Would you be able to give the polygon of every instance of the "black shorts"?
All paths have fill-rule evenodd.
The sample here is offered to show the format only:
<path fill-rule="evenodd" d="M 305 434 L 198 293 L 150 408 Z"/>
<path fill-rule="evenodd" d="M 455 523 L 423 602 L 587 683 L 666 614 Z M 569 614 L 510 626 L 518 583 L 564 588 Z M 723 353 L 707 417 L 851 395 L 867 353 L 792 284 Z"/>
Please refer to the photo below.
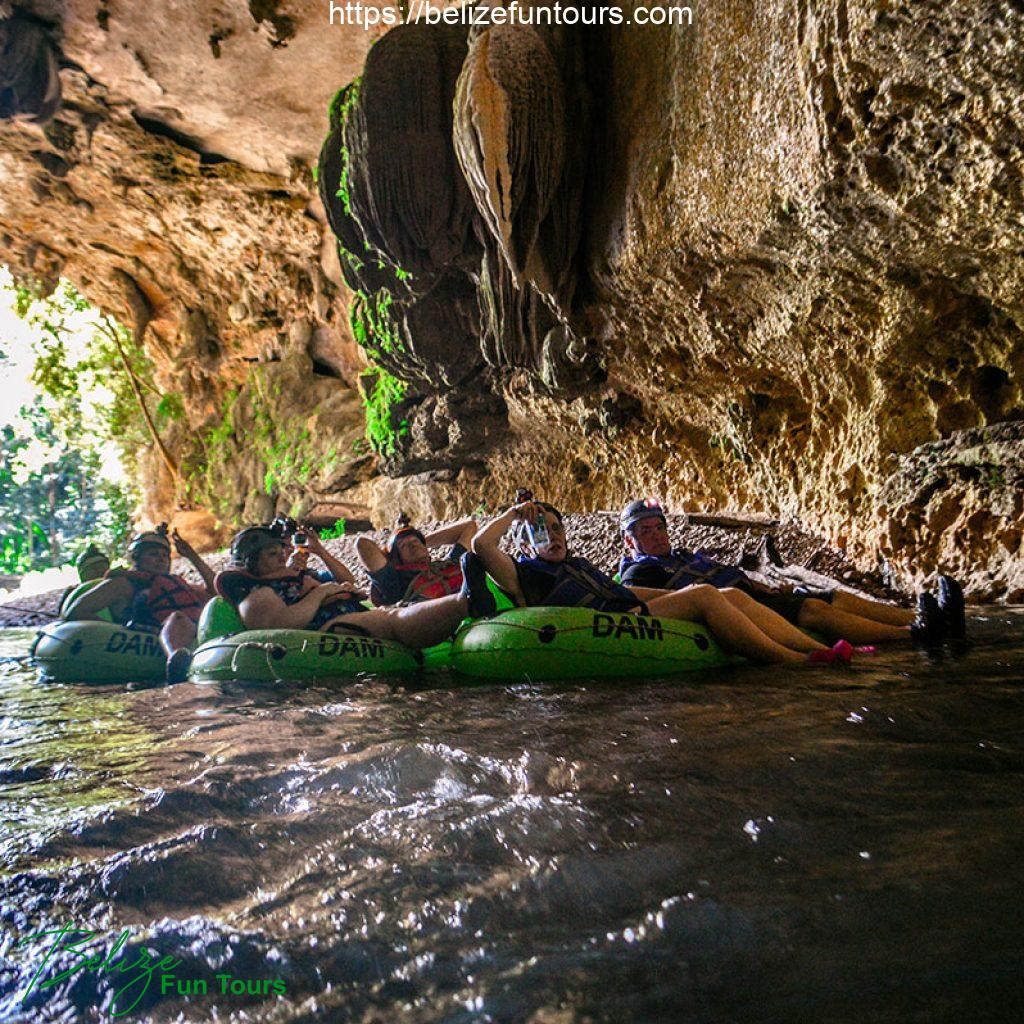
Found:
<path fill-rule="evenodd" d="M 809 599 L 819 600 L 831 605 L 835 591 L 815 590 L 803 587 L 799 587 L 791 592 L 768 592 L 756 590 L 750 593 L 754 598 L 793 625 L 799 625 L 799 618 L 804 602 Z"/>

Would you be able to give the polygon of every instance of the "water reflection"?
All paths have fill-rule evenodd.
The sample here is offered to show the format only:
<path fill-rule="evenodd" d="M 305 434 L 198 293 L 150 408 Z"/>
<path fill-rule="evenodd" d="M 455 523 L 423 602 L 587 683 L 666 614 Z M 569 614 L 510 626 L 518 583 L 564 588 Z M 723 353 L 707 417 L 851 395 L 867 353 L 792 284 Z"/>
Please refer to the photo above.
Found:
<path fill-rule="evenodd" d="M 83 971 L 22 1003 L 25 984 L 46 950 L 45 940 L 13 943 L 67 921 L 95 929 L 98 950 L 131 928 L 124 955 L 179 961 L 170 992 L 152 983 L 134 1008 L 144 1019 L 498 1021 L 822 1020 L 993 1019 L 1020 985 L 1024 740 L 1024 615 L 999 610 L 982 624 L 980 642 L 965 656 L 933 660 L 914 651 L 891 651 L 850 671 L 764 672 L 744 669 L 678 682 L 457 688 L 447 683 L 413 688 L 387 681 L 281 691 L 226 685 L 149 689 L 39 686 L 20 662 L 2 662 L 3 968 L 0 974 L 0 1017 L 18 1020 L 96 1019 L 116 988 L 111 975 Z M 0 634 L 0 656 L 20 653 L 24 634 Z M 283 997 L 257 982 L 282 982 Z"/>

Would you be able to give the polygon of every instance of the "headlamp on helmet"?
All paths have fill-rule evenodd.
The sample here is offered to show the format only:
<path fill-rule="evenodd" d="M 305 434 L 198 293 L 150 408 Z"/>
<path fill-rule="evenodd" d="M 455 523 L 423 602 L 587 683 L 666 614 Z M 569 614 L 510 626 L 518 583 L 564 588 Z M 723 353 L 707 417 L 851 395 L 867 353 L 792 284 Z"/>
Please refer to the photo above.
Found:
<path fill-rule="evenodd" d="M 620 535 L 630 532 L 637 523 L 645 519 L 656 518 L 666 521 L 665 513 L 657 499 L 653 498 L 648 498 L 641 500 L 635 500 L 626 505 L 620 514 L 619 521 Z"/>
<path fill-rule="evenodd" d="M 283 539 L 289 537 L 298 531 L 298 525 L 295 519 L 291 517 L 281 515 L 274 518 L 267 528 L 277 536 Z"/>
<path fill-rule="evenodd" d="M 257 556 L 262 549 L 271 545 L 284 545 L 284 532 L 273 524 L 247 527 L 236 534 L 232 540 L 230 548 L 231 562 L 252 571 Z"/>

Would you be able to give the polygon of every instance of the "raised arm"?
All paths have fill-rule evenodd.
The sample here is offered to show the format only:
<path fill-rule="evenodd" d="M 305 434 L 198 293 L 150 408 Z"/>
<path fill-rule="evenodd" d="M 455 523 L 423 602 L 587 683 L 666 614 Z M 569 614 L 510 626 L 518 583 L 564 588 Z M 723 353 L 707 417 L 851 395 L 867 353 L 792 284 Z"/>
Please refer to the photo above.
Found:
<path fill-rule="evenodd" d="M 359 536 L 356 541 L 356 552 L 367 571 L 371 573 L 376 572 L 384 568 L 387 563 L 387 557 L 380 547 L 367 536 Z"/>
<path fill-rule="evenodd" d="M 477 525 L 475 519 L 471 517 L 457 522 L 427 535 L 425 539 L 428 548 L 442 547 L 457 543 L 469 550 L 473 539 L 477 531 Z"/>
<path fill-rule="evenodd" d="M 248 629 L 263 629 L 280 628 L 303 629 L 310 623 L 325 600 L 338 594 L 348 592 L 347 588 L 337 583 L 324 583 L 314 587 L 299 601 L 290 605 L 285 604 L 280 597 L 267 587 L 257 587 L 241 602 L 239 609 L 243 622 Z"/>
<path fill-rule="evenodd" d="M 472 540 L 472 549 L 482 561 L 487 572 L 501 588 L 513 595 L 518 604 L 526 604 L 520 587 L 514 559 L 500 549 L 499 544 L 502 538 L 512 524 L 524 518 L 529 518 L 529 514 L 535 507 L 528 502 L 514 507 L 484 524 Z"/>
<path fill-rule="evenodd" d="M 214 584 L 215 574 L 212 568 L 204 561 L 190 544 L 183 537 L 175 528 L 171 535 L 177 554 L 187 560 L 196 570 L 202 578 L 210 597 L 216 593 Z"/>
<path fill-rule="evenodd" d="M 114 578 L 106 580 L 82 594 L 68 607 L 63 616 L 66 620 L 98 620 L 100 612 L 112 606 L 128 604 L 132 598 L 132 587 L 126 580 Z"/>
<path fill-rule="evenodd" d="M 329 551 L 320 539 L 315 529 L 305 524 L 301 524 L 301 528 L 308 538 L 308 548 L 311 553 L 319 557 L 333 576 L 336 582 L 355 585 L 356 581 L 348 567 Z"/>

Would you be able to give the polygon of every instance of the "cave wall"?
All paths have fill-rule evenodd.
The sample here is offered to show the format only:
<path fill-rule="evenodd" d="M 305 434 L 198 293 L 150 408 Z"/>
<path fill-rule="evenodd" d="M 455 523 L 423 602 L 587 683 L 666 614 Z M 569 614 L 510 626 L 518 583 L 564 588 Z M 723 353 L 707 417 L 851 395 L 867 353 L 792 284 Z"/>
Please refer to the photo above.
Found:
<path fill-rule="evenodd" d="M 1020 5 L 1005 4 L 737 2 L 703 4 L 692 27 L 608 30 L 502 26 L 466 29 L 466 56 L 456 76 L 451 142 L 472 200 L 468 215 L 475 243 L 447 265 L 477 289 L 476 345 L 459 346 L 460 365 L 485 362 L 479 381 L 499 396 L 508 415 L 509 439 L 487 458 L 487 491 L 509 494 L 523 482 L 572 506 L 613 505 L 636 493 L 658 493 L 672 505 L 746 508 L 806 518 L 857 557 L 911 583 L 940 567 L 966 576 L 975 595 L 1019 592 L 1021 498 L 1001 423 L 1024 419 L 1022 338 L 1021 35 Z M 374 158 L 388 139 L 423 136 L 421 97 L 401 105 L 417 76 L 398 55 L 433 47 L 438 29 L 407 25 L 379 43 L 344 125 L 334 125 L 323 154 L 344 148 L 347 160 L 333 177 L 322 154 L 321 191 L 342 244 L 400 264 L 409 247 L 401 200 L 376 203 Z M 946 438 L 944 451 L 985 452 L 993 461 L 925 490 L 897 486 L 907 456 Z M 393 152 L 386 177 L 430 187 L 430 167 Z M 385 113 L 364 99 L 383 79 L 394 91 Z M 405 346 L 422 361 L 432 356 L 430 333 L 420 333 Z M 428 468 L 414 453 L 416 423 L 402 452 L 407 470 Z M 416 299 L 424 314 L 451 298 L 424 290 Z M 401 296 L 395 285 L 379 280 L 364 286 Z M 452 492 L 456 507 L 480 487 Z"/>
<path fill-rule="evenodd" d="M 777 3 L 701 5 L 694 28 L 673 34 L 673 46 L 655 45 L 654 32 L 629 34 L 608 49 L 606 154 L 601 187 L 593 192 L 589 260 L 598 314 L 607 318 L 611 379 L 637 394 L 666 449 L 665 470 L 676 498 L 800 515 L 863 558 L 884 557 L 907 578 L 938 565 L 975 576 L 976 593 L 997 592 L 1019 565 L 1020 547 L 993 544 L 993 533 L 1019 534 L 1021 503 L 963 483 L 956 496 L 970 513 L 996 507 L 985 556 L 960 519 L 934 515 L 938 492 L 920 501 L 890 485 L 904 454 L 944 438 L 968 450 L 978 443 L 957 433 L 1024 417 L 1021 389 L 1024 354 L 1020 325 L 1024 292 L 1020 43 L 1024 30 L 1020 6 L 1009 3 Z M 1002 481 L 1002 455 L 985 472 Z"/>
<path fill-rule="evenodd" d="M 257 504 L 344 500 L 387 520 L 401 507 L 431 518 L 499 505 L 522 482 L 571 507 L 611 506 L 636 493 L 656 493 L 675 508 L 741 508 L 803 518 L 868 566 L 883 565 L 906 584 L 942 568 L 964 573 L 975 596 L 1021 596 L 1021 489 L 1023 230 L 1021 8 L 1017 2 L 710 0 L 682 27 L 399 29 L 376 43 L 360 28 L 328 28 L 321 4 L 180 4 L 149 17 L 121 2 L 35 7 L 63 65 L 64 103 L 47 125 L 46 97 L 2 130 L 4 170 L 17 185 L 0 200 L 1 258 L 43 277 L 63 271 L 98 300 L 125 312 L 116 271 L 129 274 L 155 310 L 148 336 L 163 373 L 181 381 L 193 419 L 205 430 L 223 423 L 228 396 L 237 438 L 282 415 L 317 439 L 284 490 L 255 499 L 269 466 L 241 442 L 222 483 L 225 516 L 257 514 Z M 402 383 L 393 447 L 375 460 L 360 449 L 356 384 L 376 367 Z M 356 295 L 355 338 L 345 310 Z"/>
<path fill-rule="evenodd" d="M 336 75 L 356 74 L 371 39 L 322 33 L 319 4 L 290 5 L 287 17 L 271 5 L 140 4 L 106 2 L 38 5 L 2 23 L 21 60 L 7 63 L 11 110 L 0 130 L 0 263 L 47 291 L 64 275 L 96 304 L 142 334 L 160 390 L 181 396 L 186 416 L 164 427 L 166 444 L 183 469 L 177 485 L 153 450 L 141 452 L 142 519 L 174 519 L 204 544 L 221 541 L 234 523 L 279 509 L 303 511 L 330 500 L 339 514 L 365 515 L 369 510 L 337 503 L 338 494 L 375 471 L 362 436 L 362 410 L 356 386 L 366 360 L 350 337 L 346 294 L 311 173 Z M 46 68 L 59 68 L 59 100 L 39 110 L 40 76 Z"/>

